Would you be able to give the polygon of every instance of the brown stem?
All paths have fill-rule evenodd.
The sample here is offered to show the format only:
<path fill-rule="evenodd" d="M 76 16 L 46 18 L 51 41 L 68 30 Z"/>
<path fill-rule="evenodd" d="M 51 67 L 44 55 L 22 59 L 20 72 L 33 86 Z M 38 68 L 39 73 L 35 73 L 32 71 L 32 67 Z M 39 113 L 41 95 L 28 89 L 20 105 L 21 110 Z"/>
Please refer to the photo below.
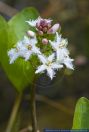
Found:
<path fill-rule="evenodd" d="M 35 88 L 36 83 L 35 85 L 36 81 L 36 76 L 33 83 L 33 84 L 31 88 L 31 111 L 32 125 L 32 132 L 37 132 L 37 125 L 36 112 L 36 90 L 35 92 L 36 88 L 35 90 L 36 86 Z"/>
<path fill-rule="evenodd" d="M 18 10 L 14 8 L 13 8 L 5 3 L 1 1 L 0 2 L 0 12 L 10 17 L 11 17 L 18 13 Z"/>

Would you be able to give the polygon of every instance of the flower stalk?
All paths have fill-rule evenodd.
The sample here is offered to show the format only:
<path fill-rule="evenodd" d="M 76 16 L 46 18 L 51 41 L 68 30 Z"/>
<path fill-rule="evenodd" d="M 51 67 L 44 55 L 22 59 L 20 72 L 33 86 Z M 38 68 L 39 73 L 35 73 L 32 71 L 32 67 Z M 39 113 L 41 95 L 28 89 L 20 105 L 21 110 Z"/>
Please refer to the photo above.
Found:
<path fill-rule="evenodd" d="M 36 112 L 36 75 L 34 78 L 34 81 L 31 88 L 31 112 L 32 126 L 32 132 L 37 132 L 37 125 Z"/>
<path fill-rule="evenodd" d="M 6 130 L 6 132 L 12 132 L 12 130 L 14 126 L 18 112 L 20 104 L 21 104 L 22 97 L 22 93 L 19 93 L 19 95 L 17 95 L 14 105 L 12 111 L 8 124 Z"/>

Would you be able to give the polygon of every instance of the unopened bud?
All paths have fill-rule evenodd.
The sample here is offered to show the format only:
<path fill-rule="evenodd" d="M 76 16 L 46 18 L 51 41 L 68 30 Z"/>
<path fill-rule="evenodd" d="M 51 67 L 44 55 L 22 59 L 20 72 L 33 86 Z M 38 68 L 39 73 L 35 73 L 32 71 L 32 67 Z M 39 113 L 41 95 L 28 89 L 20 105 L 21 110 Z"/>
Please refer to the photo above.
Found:
<path fill-rule="evenodd" d="M 30 37 L 34 37 L 35 35 L 35 33 L 33 31 L 29 30 L 28 32 L 27 30 L 27 35 Z"/>
<path fill-rule="evenodd" d="M 58 30 L 60 26 L 59 24 L 56 24 L 54 25 L 49 29 L 47 33 L 49 34 L 53 34 L 56 33 L 57 29 Z"/>
<path fill-rule="evenodd" d="M 43 32 L 47 32 L 48 28 L 47 30 L 47 27 L 44 27 L 43 30 Z"/>
<path fill-rule="evenodd" d="M 43 45 L 44 44 L 48 44 L 48 40 L 45 38 L 43 39 L 42 40 Z"/>
<path fill-rule="evenodd" d="M 42 36 L 43 34 L 43 32 L 42 31 L 38 31 L 38 34 Z"/>

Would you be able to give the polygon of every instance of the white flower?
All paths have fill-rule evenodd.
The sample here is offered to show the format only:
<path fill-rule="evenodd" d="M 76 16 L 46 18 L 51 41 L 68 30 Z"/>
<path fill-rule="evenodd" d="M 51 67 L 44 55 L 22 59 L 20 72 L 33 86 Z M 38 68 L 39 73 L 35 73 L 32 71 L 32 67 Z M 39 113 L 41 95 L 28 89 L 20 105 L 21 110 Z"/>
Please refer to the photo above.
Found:
<path fill-rule="evenodd" d="M 15 48 L 12 48 L 9 52 L 8 50 L 8 55 L 10 58 L 10 64 L 14 62 L 18 57 L 23 57 L 26 61 L 29 60 L 31 55 L 34 54 L 41 54 L 40 50 L 38 50 L 40 49 L 36 47 L 36 43 L 37 43 L 36 37 L 32 38 L 27 38 L 29 37 L 24 36 L 24 39 L 18 42 Z"/>
<path fill-rule="evenodd" d="M 68 43 L 68 41 L 67 40 L 62 38 L 60 34 L 59 36 L 58 33 L 56 33 L 56 37 L 55 41 L 53 41 L 49 40 L 50 43 L 52 47 L 56 52 L 57 57 L 57 61 L 61 60 L 64 56 L 68 56 L 69 54 L 69 52 L 66 47 Z"/>
<path fill-rule="evenodd" d="M 25 36 L 24 37 L 23 41 L 22 39 L 22 44 L 20 48 L 21 48 L 23 52 L 23 56 L 27 62 L 27 60 L 29 60 L 31 55 L 34 54 L 41 54 L 40 50 L 38 50 L 40 49 L 36 47 L 37 40 L 35 39 L 37 38 L 29 38 Z"/>
<path fill-rule="evenodd" d="M 16 46 L 16 48 L 12 48 L 12 49 L 8 51 L 8 55 L 10 58 L 10 64 L 14 63 L 15 60 L 19 57 L 23 57 L 24 56 L 24 52 L 22 51 L 26 50 L 22 47 L 22 41 L 19 41 Z"/>
<path fill-rule="evenodd" d="M 73 59 L 72 60 L 69 56 L 69 52 L 67 48 L 68 42 L 67 40 L 62 38 L 61 35 L 60 36 L 57 32 L 56 34 L 56 38 L 55 41 L 53 41 L 49 40 L 49 41 L 51 45 L 54 50 L 55 52 L 56 50 L 57 62 L 60 64 L 64 64 L 67 68 L 72 69 L 73 69 L 73 63 L 72 65 Z"/>
<path fill-rule="evenodd" d="M 55 57 L 55 55 L 53 54 L 51 55 L 48 57 L 47 57 L 43 55 L 38 55 L 39 58 L 42 64 L 43 65 L 40 65 L 37 69 L 35 73 L 41 73 L 45 71 L 46 69 L 47 71 L 48 76 L 52 79 L 50 80 L 52 80 L 55 74 L 55 71 L 53 70 L 57 70 L 62 68 L 64 66 L 60 64 L 58 64 L 58 63 L 54 61 Z"/>

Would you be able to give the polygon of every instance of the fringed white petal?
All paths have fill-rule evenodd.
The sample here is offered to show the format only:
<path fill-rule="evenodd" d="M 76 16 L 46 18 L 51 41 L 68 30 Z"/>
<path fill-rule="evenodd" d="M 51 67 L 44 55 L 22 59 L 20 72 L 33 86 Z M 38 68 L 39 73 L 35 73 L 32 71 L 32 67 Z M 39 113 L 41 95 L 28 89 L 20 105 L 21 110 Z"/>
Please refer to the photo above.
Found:
<path fill-rule="evenodd" d="M 33 53 L 40 54 L 41 54 L 40 49 L 35 46 L 34 45 L 32 49 Z"/>
<path fill-rule="evenodd" d="M 10 64 L 14 63 L 14 61 L 18 58 L 19 54 L 15 51 L 17 50 L 13 48 L 13 50 L 12 48 L 9 52 L 8 50 L 8 55 L 10 58 Z"/>
<path fill-rule="evenodd" d="M 37 20 L 28 20 L 30 21 L 26 21 L 30 26 L 35 27 L 37 22 Z"/>
<path fill-rule="evenodd" d="M 41 63 L 42 62 L 43 64 L 47 63 L 47 58 L 43 55 L 38 55 L 38 57 Z"/>
<path fill-rule="evenodd" d="M 48 61 L 52 62 L 54 60 L 55 54 L 54 53 L 52 54 L 48 57 Z"/>
<path fill-rule="evenodd" d="M 47 73 L 48 75 L 51 79 L 52 80 L 55 74 L 54 70 L 50 68 L 47 68 Z"/>
<path fill-rule="evenodd" d="M 72 64 L 73 60 L 74 59 L 66 58 L 64 61 L 64 63 L 68 69 L 70 69 L 74 70 L 73 63 Z"/>
<path fill-rule="evenodd" d="M 52 65 L 53 70 L 54 69 L 59 69 L 63 68 L 63 65 L 62 64 L 54 63 Z"/>
<path fill-rule="evenodd" d="M 43 71 L 47 68 L 43 65 L 42 65 L 38 67 L 35 73 L 38 74 L 36 73 L 40 73 L 45 72 Z"/>
<path fill-rule="evenodd" d="M 27 51 L 24 55 L 23 57 L 25 58 L 25 61 L 28 61 L 30 58 L 32 54 L 32 51 Z"/>

